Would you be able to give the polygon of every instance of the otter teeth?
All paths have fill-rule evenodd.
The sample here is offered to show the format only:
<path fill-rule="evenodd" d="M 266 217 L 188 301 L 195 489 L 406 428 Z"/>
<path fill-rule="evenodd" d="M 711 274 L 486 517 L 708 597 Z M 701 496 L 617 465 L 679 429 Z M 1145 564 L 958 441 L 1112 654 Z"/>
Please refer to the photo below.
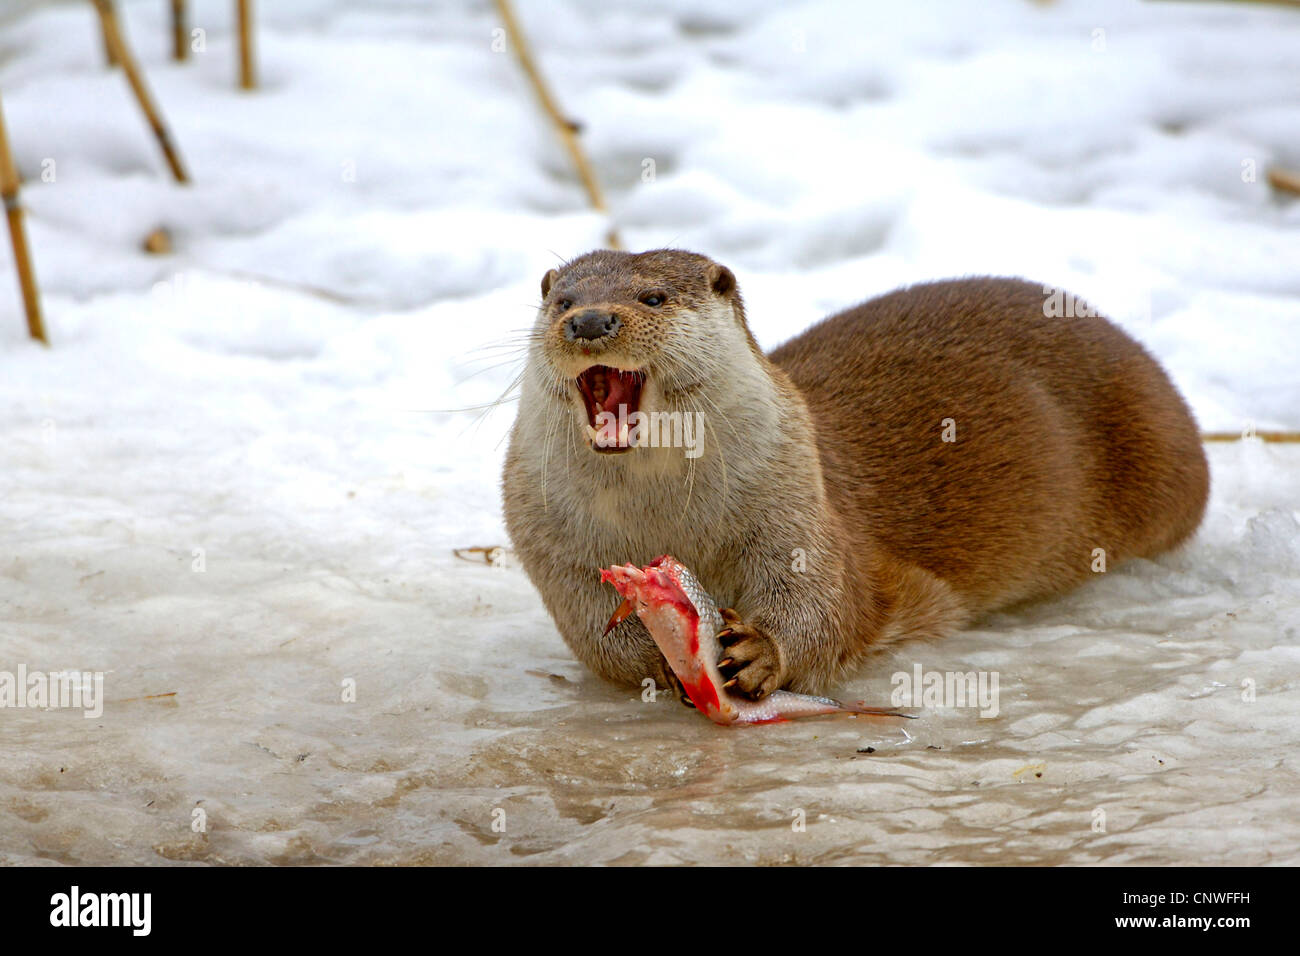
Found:
<path fill-rule="evenodd" d="M 588 437 L 593 446 L 601 447 L 602 442 L 602 435 L 605 430 L 589 424 L 585 426 Z M 618 433 L 616 447 L 632 447 L 629 438 L 629 425 L 625 421 L 620 427 Z"/>

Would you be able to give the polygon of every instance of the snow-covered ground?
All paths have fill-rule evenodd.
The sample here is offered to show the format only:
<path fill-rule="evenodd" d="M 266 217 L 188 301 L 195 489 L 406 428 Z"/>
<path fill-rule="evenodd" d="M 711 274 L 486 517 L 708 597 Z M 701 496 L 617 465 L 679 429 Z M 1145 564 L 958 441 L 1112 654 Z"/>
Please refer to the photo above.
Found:
<path fill-rule="evenodd" d="M 54 347 L 27 343 L 5 242 L 0 265 L 0 670 L 104 672 L 104 712 L 0 708 L 0 862 L 741 862 L 1300 863 L 1300 445 L 1213 445 L 1213 503 L 1201 534 L 1181 553 L 1112 570 L 1071 596 L 883 657 L 842 693 L 883 703 L 896 671 L 997 671 L 1000 714 L 933 708 L 905 727 L 843 718 L 726 731 L 664 699 L 652 704 L 596 680 L 571 658 L 521 571 L 458 561 L 453 547 L 505 544 L 497 479 L 512 411 L 456 412 L 496 399 L 512 378 L 545 269 L 600 243 L 605 224 L 590 212 L 511 55 L 494 49 L 496 20 L 488 2 L 281 0 L 259 4 L 260 93 L 236 92 L 228 1 L 192 3 L 208 47 L 185 65 L 168 62 L 163 2 L 128 0 L 125 22 L 195 182 L 173 186 L 120 75 L 106 72 L 89 3 L 42 4 L 0 28 L 0 84 Z M 1019 274 L 1084 294 L 1164 360 L 1207 430 L 1300 428 L 1300 203 L 1273 195 L 1263 175 L 1273 161 L 1300 168 L 1300 14 L 1280 7 L 1126 2 L 518 2 L 539 59 L 583 134 L 630 248 L 676 245 L 712 254 L 737 270 L 758 338 L 770 347 L 829 311 L 913 280 L 972 273 Z M 154 227 L 170 229 L 176 252 L 157 258 L 138 249 Z"/>

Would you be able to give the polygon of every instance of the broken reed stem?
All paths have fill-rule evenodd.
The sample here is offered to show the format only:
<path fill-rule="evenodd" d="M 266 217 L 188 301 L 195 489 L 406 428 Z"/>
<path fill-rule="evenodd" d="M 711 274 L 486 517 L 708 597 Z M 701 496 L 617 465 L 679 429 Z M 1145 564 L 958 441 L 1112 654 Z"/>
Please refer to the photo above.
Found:
<path fill-rule="evenodd" d="M 175 698 L 179 692 L 167 692 L 165 693 L 146 695 L 140 697 L 121 699 L 112 702 L 117 703 L 136 702 L 150 700 Z"/>
<path fill-rule="evenodd" d="M 172 55 L 175 61 L 184 61 L 188 59 L 189 50 L 187 20 L 186 0 L 171 0 L 171 21 L 173 46 Z"/>
<path fill-rule="evenodd" d="M 599 183 L 578 139 L 576 124 L 563 115 L 533 59 L 509 0 L 494 0 L 511 45 L 522 68 L 529 80 L 543 109 L 573 162 L 593 208 L 604 215 L 609 214 Z M 622 245 L 616 230 L 611 225 L 605 239 L 610 248 L 621 249 Z"/>
<path fill-rule="evenodd" d="M 1202 440 L 1208 442 L 1228 442 L 1239 441 L 1252 437 L 1258 438 L 1265 442 L 1276 443 L 1300 443 L 1300 432 L 1280 431 L 1257 431 L 1248 433 L 1238 432 L 1211 432 L 1202 434 Z"/>
<path fill-rule="evenodd" d="M 19 177 L 10 149 L 2 111 L 0 106 L 0 193 L 3 199 L 26 316 L 30 337 L 46 345 L 49 343 L 41 312 L 39 296 L 26 239 L 23 217 L 23 211 L 19 202 Z"/>
<path fill-rule="evenodd" d="M 252 38 L 252 0 L 237 0 L 237 9 L 239 44 L 240 87 L 245 90 L 254 90 L 257 85 L 253 59 Z"/>
<path fill-rule="evenodd" d="M 112 0 L 92 0 L 100 14 L 106 40 L 118 62 L 122 65 L 128 81 L 158 141 L 173 175 L 177 182 L 185 183 L 189 181 L 169 132 L 151 98 L 138 65 L 126 45 L 121 32 Z"/>

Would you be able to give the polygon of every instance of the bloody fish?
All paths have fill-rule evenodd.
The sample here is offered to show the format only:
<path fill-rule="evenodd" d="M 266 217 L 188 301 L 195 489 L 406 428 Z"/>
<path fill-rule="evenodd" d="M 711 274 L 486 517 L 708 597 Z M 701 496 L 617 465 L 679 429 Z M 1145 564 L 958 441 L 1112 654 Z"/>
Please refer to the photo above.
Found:
<path fill-rule="evenodd" d="M 757 702 L 727 692 L 717 663 L 722 648 L 717 635 L 724 622 L 715 602 L 687 567 L 666 554 L 642 568 L 629 564 L 601 569 L 601 580 L 610 583 L 625 599 L 608 624 L 606 633 L 633 612 L 641 619 L 693 703 L 714 722 L 725 725 L 779 722 L 793 718 L 838 713 L 848 713 L 878 716 L 913 717 L 895 710 L 844 704 L 834 699 L 776 690 Z"/>

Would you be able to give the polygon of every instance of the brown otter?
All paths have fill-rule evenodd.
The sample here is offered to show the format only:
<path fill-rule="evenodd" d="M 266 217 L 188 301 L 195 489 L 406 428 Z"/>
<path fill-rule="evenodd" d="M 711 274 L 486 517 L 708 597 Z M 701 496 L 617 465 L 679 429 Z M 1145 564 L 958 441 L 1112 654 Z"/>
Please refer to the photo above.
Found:
<path fill-rule="evenodd" d="M 706 257 L 679 250 L 640 253 L 592 252 L 546 274 L 503 477 L 506 525 L 523 564 L 572 652 L 602 677 L 623 684 L 673 681 L 656 646 L 635 617 L 601 635 L 618 597 L 601 585 L 597 568 L 671 553 L 691 569 L 719 603 L 732 609 L 723 669 L 738 691 L 756 698 L 782 686 L 815 693 L 851 674 L 874 645 L 911 636 L 941 636 L 989 610 L 1067 590 L 1103 566 L 1164 551 L 1192 535 L 1204 511 L 1210 479 L 1197 428 L 1185 402 L 1155 360 L 1125 333 L 1074 299 L 1071 317 L 1049 317 L 1053 290 L 1012 278 L 944 280 L 901 289 L 836 314 L 765 356 L 748 329 L 733 272 Z M 660 428 L 648 435 L 614 412 L 657 414 Z"/>

